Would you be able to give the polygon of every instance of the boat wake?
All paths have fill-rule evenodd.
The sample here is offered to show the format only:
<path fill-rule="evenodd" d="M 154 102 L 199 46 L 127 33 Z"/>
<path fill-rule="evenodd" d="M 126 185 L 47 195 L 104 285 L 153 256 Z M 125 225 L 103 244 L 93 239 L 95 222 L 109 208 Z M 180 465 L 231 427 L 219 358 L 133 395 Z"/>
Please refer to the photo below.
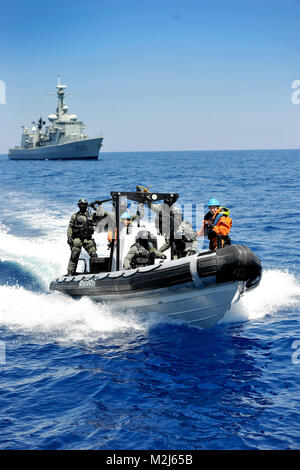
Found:
<path fill-rule="evenodd" d="M 0 313 L 0 324 L 14 333 L 39 342 L 61 342 L 70 344 L 78 342 L 86 342 L 91 343 L 100 339 L 135 330 L 144 333 L 154 325 L 169 322 L 154 314 L 147 318 L 139 316 L 132 311 L 125 314 L 111 313 L 106 306 L 95 303 L 86 297 L 76 300 L 58 293 L 39 293 L 30 291 L 20 286 L 0 286 L 0 296 L 1 300 Z M 232 322 L 253 320 L 274 314 L 279 310 L 299 304 L 300 284 L 293 275 L 282 271 L 270 270 L 264 273 L 260 286 L 255 291 L 250 292 L 237 302 L 225 316 L 223 322 Z"/>
<path fill-rule="evenodd" d="M 1 305 L 0 310 L 0 324 L 16 334 L 24 336 L 32 341 L 53 342 L 53 341 L 71 344 L 75 342 L 90 342 L 129 330 L 140 330 L 144 329 L 133 313 L 125 316 L 118 315 L 114 317 L 105 306 L 97 304 L 85 297 L 78 301 L 57 293 L 35 293 L 27 290 L 22 287 L 0 286 Z"/>
<path fill-rule="evenodd" d="M 268 315 L 274 314 L 280 310 L 285 310 L 294 307 L 300 306 L 300 281 L 292 274 L 285 270 L 270 270 L 263 271 L 262 279 L 259 285 L 255 290 L 247 292 L 241 297 L 237 303 L 233 304 L 231 308 L 224 317 L 223 322 L 228 322 L 248 320 L 254 320 L 262 318 Z"/>

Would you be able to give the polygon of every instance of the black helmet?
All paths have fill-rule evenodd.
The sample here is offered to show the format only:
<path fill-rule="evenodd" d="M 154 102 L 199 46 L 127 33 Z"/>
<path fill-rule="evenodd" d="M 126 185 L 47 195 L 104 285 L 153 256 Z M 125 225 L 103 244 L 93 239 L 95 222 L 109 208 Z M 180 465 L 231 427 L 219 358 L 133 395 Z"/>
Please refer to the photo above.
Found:
<path fill-rule="evenodd" d="M 88 203 L 86 199 L 85 198 L 81 198 L 80 200 L 79 198 L 78 205 L 88 205 Z"/>

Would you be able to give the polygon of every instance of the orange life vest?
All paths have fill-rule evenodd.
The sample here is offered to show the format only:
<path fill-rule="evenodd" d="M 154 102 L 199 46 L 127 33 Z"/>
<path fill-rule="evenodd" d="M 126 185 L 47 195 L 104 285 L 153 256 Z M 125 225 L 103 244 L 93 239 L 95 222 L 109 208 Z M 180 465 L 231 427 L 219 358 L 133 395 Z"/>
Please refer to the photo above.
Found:
<path fill-rule="evenodd" d="M 214 251 L 219 248 L 221 248 L 227 244 L 231 244 L 230 240 L 229 235 L 232 225 L 232 219 L 228 216 L 229 210 L 221 206 L 217 211 L 212 220 L 212 222 L 209 248 Z M 215 232 L 216 236 L 212 236 Z"/>
<path fill-rule="evenodd" d="M 113 238 L 113 232 L 111 229 L 108 233 L 107 237 L 109 242 L 112 242 Z M 117 236 L 117 229 L 115 229 L 115 235 L 114 240 L 116 240 Z"/>

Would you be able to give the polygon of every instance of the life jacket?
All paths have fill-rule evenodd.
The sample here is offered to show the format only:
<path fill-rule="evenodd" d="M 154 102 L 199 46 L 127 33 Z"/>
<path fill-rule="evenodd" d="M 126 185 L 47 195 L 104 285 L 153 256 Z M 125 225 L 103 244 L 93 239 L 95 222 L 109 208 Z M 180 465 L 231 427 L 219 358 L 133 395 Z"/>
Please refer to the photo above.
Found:
<path fill-rule="evenodd" d="M 113 239 L 113 230 L 109 230 L 107 236 L 108 242 L 111 243 Z M 127 234 L 131 233 L 132 229 L 132 223 L 131 223 L 125 227 L 126 229 L 126 234 Z M 116 243 L 117 235 L 117 228 L 115 228 L 115 235 L 114 239 Z"/>
<path fill-rule="evenodd" d="M 212 251 L 223 247 L 227 245 L 231 245 L 231 241 L 229 235 L 228 235 L 231 229 L 232 223 L 232 219 L 229 217 L 230 211 L 227 207 L 220 207 L 215 215 L 212 220 L 211 228 L 210 233 L 210 243 L 209 247 Z"/>
<path fill-rule="evenodd" d="M 113 236 L 113 232 L 111 229 L 108 233 L 107 238 L 110 243 L 112 242 Z M 116 240 L 117 236 L 117 229 L 115 229 L 115 235 L 114 240 Z"/>
<path fill-rule="evenodd" d="M 134 269 L 140 267 L 147 266 L 153 264 L 153 256 L 151 252 L 144 247 L 139 243 L 135 243 L 135 244 L 131 246 L 135 246 L 138 250 L 138 253 L 134 255 L 134 256 L 131 261 L 130 264 L 133 270 Z"/>
<path fill-rule="evenodd" d="M 228 217 L 231 222 L 231 218 L 229 217 L 230 211 L 228 208 L 224 207 L 220 207 L 215 215 L 212 220 L 212 227 L 213 227 L 217 226 L 220 221 L 221 218 L 224 217 Z"/>
<path fill-rule="evenodd" d="M 83 215 L 80 211 L 75 214 L 76 215 L 72 232 L 73 232 L 73 238 L 87 239 L 91 238 L 94 232 L 94 223 L 93 216 L 87 212 L 86 211 Z"/>

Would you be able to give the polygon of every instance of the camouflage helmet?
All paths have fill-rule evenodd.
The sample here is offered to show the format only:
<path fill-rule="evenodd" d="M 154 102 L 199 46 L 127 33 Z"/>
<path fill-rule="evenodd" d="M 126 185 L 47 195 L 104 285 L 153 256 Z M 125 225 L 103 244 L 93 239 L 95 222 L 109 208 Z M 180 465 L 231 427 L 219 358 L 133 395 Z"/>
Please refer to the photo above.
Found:
<path fill-rule="evenodd" d="M 88 205 L 88 203 L 86 199 L 84 198 L 80 198 L 78 202 L 78 205 Z"/>
<path fill-rule="evenodd" d="M 143 240 L 150 241 L 151 239 L 151 233 L 149 231 L 145 230 L 141 230 L 137 233 L 136 240 L 138 242 L 139 242 Z"/>

